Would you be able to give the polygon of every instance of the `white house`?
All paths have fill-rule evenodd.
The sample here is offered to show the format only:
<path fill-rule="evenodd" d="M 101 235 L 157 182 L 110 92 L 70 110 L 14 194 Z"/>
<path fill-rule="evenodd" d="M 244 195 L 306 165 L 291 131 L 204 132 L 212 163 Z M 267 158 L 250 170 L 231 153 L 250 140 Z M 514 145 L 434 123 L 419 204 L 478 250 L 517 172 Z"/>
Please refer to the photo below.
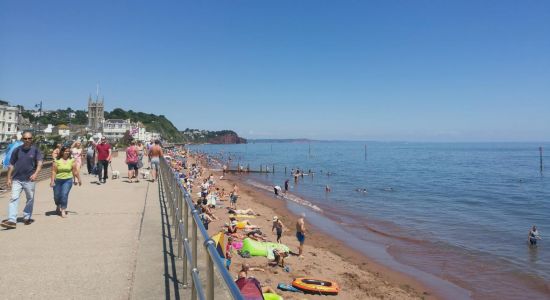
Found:
<path fill-rule="evenodd" d="M 18 106 L 10 106 L 8 102 L 0 101 L 0 141 L 6 141 L 18 133 L 18 126 L 20 110 Z"/>
<path fill-rule="evenodd" d="M 103 124 L 103 135 L 108 139 L 112 141 L 116 141 L 122 138 L 127 131 L 131 131 L 132 127 L 130 120 L 114 119 L 106 119 Z"/>
<path fill-rule="evenodd" d="M 61 124 L 56 127 L 59 136 L 60 135 L 62 137 L 69 137 L 70 135 L 70 130 L 68 126 L 66 125 Z"/>

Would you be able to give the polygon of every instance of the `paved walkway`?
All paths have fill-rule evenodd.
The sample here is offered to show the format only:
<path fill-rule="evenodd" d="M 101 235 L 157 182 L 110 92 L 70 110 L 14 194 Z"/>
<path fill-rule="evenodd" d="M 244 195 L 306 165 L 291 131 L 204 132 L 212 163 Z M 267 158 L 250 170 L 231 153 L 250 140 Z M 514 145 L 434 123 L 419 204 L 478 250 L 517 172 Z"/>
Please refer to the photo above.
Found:
<path fill-rule="evenodd" d="M 49 180 L 40 181 L 37 186 L 33 218 L 37 221 L 28 227 L 19 222 L 16 230 L 0 230 L 0 299 L 161 299 L 180 299 L 177 287 L 177 277 L 173 275 L 170 231 L 165 223 L 159 198 L 158 184 L 142 180 L 138 183 L 128 183 L 123 153 L 113 160 L 113 169 L 121 171 L 122 179 L 108 180 L 106 184 L 98 184 L 97 178 L 82 172 L 83 186 L 74 186 L 70 194 L 68 207 L 69 217 L 65 219 L 55 216 L 52 190 L 49 186 Z M 0 197 L 0 218 L 5 219 L 10 193 L 3 193 Z M 23 193 L 20 211 L 24 207 L 25 198 Z"/>

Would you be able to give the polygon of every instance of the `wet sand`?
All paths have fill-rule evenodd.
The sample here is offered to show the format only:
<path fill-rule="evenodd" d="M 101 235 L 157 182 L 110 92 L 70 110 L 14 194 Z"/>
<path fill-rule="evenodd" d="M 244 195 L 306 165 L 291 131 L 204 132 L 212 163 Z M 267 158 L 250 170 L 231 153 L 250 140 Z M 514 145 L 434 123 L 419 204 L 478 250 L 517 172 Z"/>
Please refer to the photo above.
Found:
<path fill-rule="evenodd" d="M 262 269 L 265 271 L 249 271 L 250 275 L 255 277 L 264 285 L 276 288 L 278 283 L 285 283 L 290 284 L 294 278 L 307 277 L 336 281 L 341 289 L 338 296 L 322 296 L 288 292 L 277 290 L 278 293 L 286 299 L 316 299 L 326 297 L 338 299 L 437 299 L 434 293 L 412 277 L 407 276 L 376 263 L 371 259 L 311 225 L 306 216 L 306 241 L 304 247 L 304 257 L 300 258 L 292 255 L 285 259 L 285 264 L 290 267 L 290 272 L 286 272 L 280 267 L 272 267 L 268 265 L 268 259 L 264 257 L 241 258 L 236 252 L 233 258 L 230 272 L 236 277 L 243 263 L 248 263 L 253 267 Z M 273 194 L 249 185 L 245 181 L 248 175 L 228 174 L 220 181 L 221 172 L 207 170 L 203 171 L 203 178 L 213 173 L 216 180 L 216 186 L 225 189 L 227 195 L 235 182 L 240 188 L 240 196 L 237 203 L 239 209 L 250 208 L 261 215 L 248 219 L 250 223 L 261 227 L 262 232 L 266 234 L 268 241 L 276 242 L 276 234 L 271 232 L 273 216 L 278 216 L 287 228 L 282 237 L 282 243 L 290 247 L 291 251 L 297 253 L 299 244 L 295 236 L 295 223 L 298 217 L 287 208 L 287 203 L 282 198 L 276 198 Z M 220 231 L 223 225 L 230 221 L 225 206 L 229 206 L 228 195 L 223 200 L 217 203 L 225 207 L 214 209 L 214 213 L 220 220 L 214 220 L 209 226 L 209 233 L 213 235 Z M 193 188 L 193 200 L 197 198 L 196 193 L 201 190 L 196 179 Z"/>

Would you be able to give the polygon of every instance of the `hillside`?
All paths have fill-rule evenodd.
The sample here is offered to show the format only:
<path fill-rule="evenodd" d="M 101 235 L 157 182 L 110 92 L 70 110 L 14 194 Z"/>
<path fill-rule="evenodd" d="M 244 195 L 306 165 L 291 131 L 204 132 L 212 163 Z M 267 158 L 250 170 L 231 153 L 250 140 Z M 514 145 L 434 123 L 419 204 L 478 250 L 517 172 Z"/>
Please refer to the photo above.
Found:
<path fill-rule="evenodd" d="M 129 119 L 133 122 L 140 122 L 146 127 L 147 131 L 160 133 L 162 137 L 170 142 L 174 142 L 179 143 L 184 142 L 183 137 L 176 127 L 163 115 L 148 114 L 141 112 L 135 112 L 131 110 L 127 111 L 120 108 L 117 108 L 110 112 L 105 112 L 105 119 Z"/>
<path fill-rule="evenodd" d="M 221 144 L 243 144 L 247 143 L 247 140 L 243 138 L 238 136 L 238 134 L 233 131 L 229 130 L 213 131 L 193 129 L 188 128 L 181 132 L 185 143 L 194 143 L 198 144 L 202 143 Z"/>

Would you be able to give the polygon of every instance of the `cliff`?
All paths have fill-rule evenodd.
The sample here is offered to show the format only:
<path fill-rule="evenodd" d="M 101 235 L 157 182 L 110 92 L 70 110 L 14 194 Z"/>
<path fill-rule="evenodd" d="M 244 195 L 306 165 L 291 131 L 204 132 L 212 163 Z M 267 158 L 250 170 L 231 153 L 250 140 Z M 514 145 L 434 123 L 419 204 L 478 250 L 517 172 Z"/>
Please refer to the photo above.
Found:
<path fill-rule="evenodd" d="M 185 142 L 188 143 L 200 143 L 223 144 L 242 144 L 247 143 L 247 140 L 238 136 L 238 134 L 231 130 L 213 131 L 193 129 L 187 129 L 181 132 Z"/>

